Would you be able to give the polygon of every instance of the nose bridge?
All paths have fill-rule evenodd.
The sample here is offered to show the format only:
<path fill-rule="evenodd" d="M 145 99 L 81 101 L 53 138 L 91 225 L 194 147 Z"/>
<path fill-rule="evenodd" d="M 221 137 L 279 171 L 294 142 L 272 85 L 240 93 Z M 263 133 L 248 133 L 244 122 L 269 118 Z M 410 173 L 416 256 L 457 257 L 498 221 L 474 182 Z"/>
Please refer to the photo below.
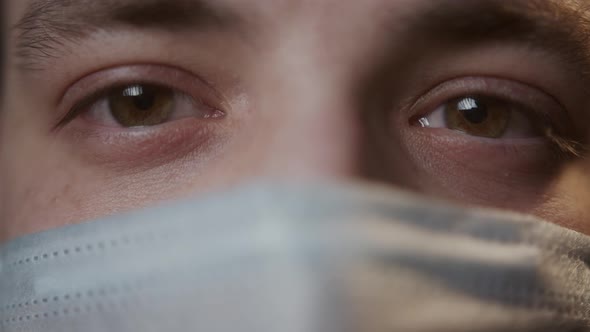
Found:
<path fill-rule="evenodd" d="M 264 159 L 267 172 L 274 175 L 317 178 L 315 177 L 353 177 L 357 171 L 360 124 L 357 120 L 358 112 L 351 89 L 352 78 L 347 68 L 345 55 L 336 63 L 325 58 L 313 40 L 292 39 L 289 44 L 279 49 L 261 79 L 261 110 L 268 120 L 270 136 Z"/>
<path fill-rule="evenodd" d="M 355 113 L 348 104 L 340 100 L 324 95 L 322 99 L 315 98 L 309 91 L 295 91 L 291 89 L 291 97 L 283 99 L 280 107 L 272 107 L 278 113 L 271 123 L 273 128 L 267 158 L 272 161 L 268 164 L 273 166 L 272 173 L 287 173 L 295 176 L 330 177 L 353 176 L 356 171 L 358 152 L 358 124 L 354 119 Z"/>

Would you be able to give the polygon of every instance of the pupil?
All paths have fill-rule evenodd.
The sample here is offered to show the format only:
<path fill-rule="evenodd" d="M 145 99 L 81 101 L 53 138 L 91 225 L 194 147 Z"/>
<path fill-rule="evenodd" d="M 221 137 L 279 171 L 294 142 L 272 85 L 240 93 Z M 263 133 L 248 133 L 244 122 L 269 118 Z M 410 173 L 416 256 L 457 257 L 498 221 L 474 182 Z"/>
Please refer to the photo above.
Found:
<path fill-rule="evenodd" d="M 144 90 L 142 94 L 135 97 L 134 97 L 133 101 L 136 108 L 142 111 L 146 111 L 151 109 L 154 105 L 155 99 L 155 95 L 153 92 Z"/>
<path fill-rule="evenodd" d="M 468 98 L 461 100 L 458 104 L 458 109 L 466 120 L 474 124 L 480 124 L 484 122 L 488 119 L 488 108 L 484 104 L 477 100 L 473 98 Z"/>

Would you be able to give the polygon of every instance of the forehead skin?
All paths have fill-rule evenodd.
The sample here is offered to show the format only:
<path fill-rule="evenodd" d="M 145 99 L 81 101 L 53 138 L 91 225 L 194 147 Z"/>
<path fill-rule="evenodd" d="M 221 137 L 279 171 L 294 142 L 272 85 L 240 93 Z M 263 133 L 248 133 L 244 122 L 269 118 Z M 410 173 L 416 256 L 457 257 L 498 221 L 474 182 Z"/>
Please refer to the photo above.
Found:
<path fill-rule="evenodd" d="M 447 17 L 441 0 L 217 0 L 210 2 L 217 23 L 231 21 L 214 26 L 180 26 L 151 8 L 152 0 L 140 0 L 143 18 L 122 7 L 114 20 L 101 14 L 104 7 L 114 8 L 130 0 L 62 0 L 62 6 L 31 21 L 25 20 L 33 0 L 8 0 L 8 19 L 11 26 L 7 81 L 8 100 L 3 104 L 2 143 L 3 155 L 0 159 L 0 202 L 0 241 L 6 239 L 145 206 L 194 193 L 221 189 L 258 177 L 286 180 L 354 180 L 371 178 L 462 202 L 479 195 L 474 188 L 447 195 L 445 190 L 429 190 L 444 182 L 447 190 L 451 181 L 441 174 L 434 182 L 414 183 L 415 174 L 406 160 L 414 157 L 396 144 L 386 147 L 392 151 L 391 177 L 367 176 L 363 165 L 359 166 L 360 155 L 370 154 L 375 145 L 365 148 L 363 121 L 357 113 L 360 98 L 385 89 L 392 95 L 409 90 L 441 72 L 444 68 L 425 67 L 414 80 L 406 73 L 420 57 L 435 60 L 447 50 L 476 44 L 466 29 L 481 35 L 508 22 L 523 35 L 512 36 L 512 30 L 486 35 L 491 39 L 517 39 L 510 42 L 534 42 L 557 58 L 560 70 L 545 66 L 539 69 L 545 58 L 516 65 L 492 43 L 490 56 L 478 51 L 450 59 L 475 72 L 489 68 L 510 68 L 510 74 L 527 74 L 568 96 L 572 103 L 586 104 L 585 93 L 570 86 L 582 86 L 584 66 L 569 68 L 583 62 L 589 50 L 584 48 L 589 3 L 583 0 L 525 1 L 498 1 L 448 0 L 444 8 L 453 8 L 455 14 Z M 48 134 L 50 106 L 67 87 L 89 73 L 122 64 L 163 62 L 163 60 L 213 73 L 214 79 L 232 101 L 240 123 L 232 128 L 232 142 L 223 147 L 223 153 L 205 162 L 191 160 L 125 173 L 119 172 L 126 164 L 108 172 L 95 165 L 84 164 L 60 141 L 50 139 Z M 590 208 L 583 199 L 590 201 L 590 178 L 585 160 L 565 166 L 551 184 L 553 192 L 534 199 L 488 205 L 531 213 L 579 230 L 590 230 L 582 221 L 590 219 Z M 486 16 L 485 3 L 502 4 L 505 21 L 495 22 L 496 16 Z M 467 8 L 475 8 L 476 4 L 482 7 L 470 20 L 448 20 Z M 487 188 L 490 184 L 482 175 L 470 187 Z M 191 0 L 179 0 L 180 8 L 195 13 Z M 537 25 L 515 18 L 521 15 L 541 20 Z M 429 19 L 438 17 L 445 25 L 438 27 Z M 380 85 L 385 73 L 394 83 Z M 551 38 L 531 38 L 538 31 Z M 571 85 L 557 84 L 565 75 Z M 485 197 L 479 196 L 472 203 L 485 203 Z M 160 7 L 172 4 L 170 0 L 158 2 Z M 530 197 L 538 188 L 527 188 Z M 421 166 L 432 166 L 427 161 L 419 161 Z M 454 36 L 459 29 L 466 35 Z M 167 11 L 175 16 L 182 11 Z M 147 154 L 160 152 L 146 149 Z"/>

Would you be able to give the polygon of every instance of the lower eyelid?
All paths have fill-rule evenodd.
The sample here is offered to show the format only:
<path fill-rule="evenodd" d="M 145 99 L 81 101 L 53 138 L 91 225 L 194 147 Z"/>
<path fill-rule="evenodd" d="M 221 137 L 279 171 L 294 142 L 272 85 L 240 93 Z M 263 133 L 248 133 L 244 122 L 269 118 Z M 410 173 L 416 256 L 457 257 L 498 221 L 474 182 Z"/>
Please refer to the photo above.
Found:
<path fill-rule="evenodd" d="M 158 167 L 177 160 L 183 160 L 192 155 L 201 161 L 213 155 L 213 150 L 220 149 L 228 134 L 222 121 L 208 121 L 186 118 L 154 127 L 142 127 L 122 129 L 117 127 L 105 127 L 89 126 L 81 121 L 62 129 L 58 134 L 74 149 L 73 151 L 83 160 L 94 166 L 103 166 L 109 169 L 133 172 Z"/>
<path fill-rule="evenodd" d="M 548 139 L 540 137 L 530 138 L 508 138 L 499 140 L 490 138 L 471 137 L 445 129 L 436 129 L 426 130 L 413 130 L 405 134 L 413 142 L 420 142 L 420 154 L 426 154 L 434 148 L 439 156 L 422 156 L 431 159 L 455 160 L 462 163 L 467 162 L 478 164 L 478 168 L 486 168 L 492 170 L 496 167 L 502 167 L 507 171 L 517 168 L 522 168 L 523 172 L 527 167 L 531 172 L 536 168 L 545 167 L 559 161 L 559 157 L 553 145 Z"/>

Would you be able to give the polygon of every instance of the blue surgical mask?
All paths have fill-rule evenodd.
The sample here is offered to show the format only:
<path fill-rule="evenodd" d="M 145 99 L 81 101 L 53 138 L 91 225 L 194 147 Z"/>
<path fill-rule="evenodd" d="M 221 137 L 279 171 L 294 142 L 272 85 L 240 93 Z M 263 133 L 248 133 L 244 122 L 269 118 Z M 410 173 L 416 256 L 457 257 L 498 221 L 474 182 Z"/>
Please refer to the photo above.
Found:
<path fill-rule="evenodd" d="M 360 186 L 304 187 L 258 185 L 197 199 L 190 199 L 160 207 L 59 229 L 18 239 L 0 247 L 0 332 L 95 332 L 110 331 L 133 332 L 183 332 L 188 331 L 241 332 L 445 331 L 590 331 L 590 271 L 587 265 L 590 249 L 590 240 L 585 236 L 530 217 L 483 210 L 467 210 L 380 188 Z"/>

